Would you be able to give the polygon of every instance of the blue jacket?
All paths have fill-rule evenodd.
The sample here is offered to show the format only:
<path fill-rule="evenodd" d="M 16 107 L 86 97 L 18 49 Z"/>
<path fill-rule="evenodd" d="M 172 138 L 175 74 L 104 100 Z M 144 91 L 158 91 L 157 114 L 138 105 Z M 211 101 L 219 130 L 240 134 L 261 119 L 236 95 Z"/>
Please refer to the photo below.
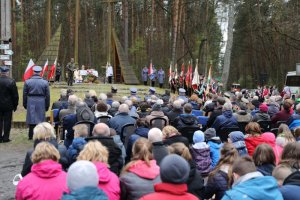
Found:
<path fill-rule="evenodd" d="M 223 145 L 224 144 L 218 141 L 211 140 L 206 143 L 210 146 L 210 150 L 211 162 L 212 160 L 211 165 L 211 167 L 214 168 L 217 164 L 219 160 L 220 156 L 220 149 Z"/>
<path fill-rule="evenodd" d="M 65 193 L 62 197 L 62 200 L 108 200 L 108 198 L 106 194 L 100 189 L 97 187 L 84 187 L 72 192 L 69 194 Z"/>
<path fill-rule="evenodd" d="M 215 196 L 215 200 L 220 200 L 223 196 L 225 192 L 228 188 L 228 179 L 229 181 L 228 174 L 225 172 L 220 170 L 213 176 L 209 177 L 207 183 L 205 187 L 204 196 L 205 199 L 210 199 L 214 194 Z"/>
<path fill-rule="evenodd" d="M 230 190 L 226 192 L 222 199 L 223 200 L 235 200 L 239 199 L 248 200 L 279 200 L 283 200 L 283 198 L 279 190 L 276 180 L 271 176 L 260 176 L 262 177 L 257 177 L 246 181 L 236 185 Z"/>
<path fill-rule="evenodd" d="M 236 119 L 233 115 L 233 112 L 231 110 L 227 110 L 223 112 L 223 114 L 217 117 L 212 126 L 213 129 L 214 127 L 217 133 L 222 129 L 232 127 L 239 127 Z"/>
<path fill-rule="evenodd" d="M 79 138 L 74 138 L 72 143 L 69 147 L 67 151 L 69 156 L 70 162 L 72 163 L 76 161 L 76 159 L 80 152 L 83 148 L 86 143 L 87 143 L 85 139 L 82 137 L 77 137 Z"/>
<path fill-rule="evenodd" d="M 157 74 L 158 78 L 158 82 L 161 84 L 165 83 L 164 82 L 165 76 L 165 72 L 162 70 L 158 70 Z"/>
<path fill-rule="evenodd" d="M 136 120 L 133 118 L 127 113 L 119 113 L 114 116 L 114 117 L 110 119 L 108 123 L 110 128 L 111 128 L 115 129 L 118 135 L 122 134 L 121 133 L 121 130 L 124 125 L 127 124 L 135 124 Z"/>
<path fill-rule="evenodd" d="M 281 190 L 282 195 L 284 198 L 284 200 L 290 200 L 299 199 L 300 185 L 300 173 L 299 171 L 295 171 L 286 178 L 283 183 L 282 187 L 280 187 L 280 192 Z"/>
<path fill-rule="evenodd" d="M 26 124 L 37 124 L 45 121 L 45 112 L 49 109 L 50 103 L 50 93 L 49 86 L 48 82 L 38 75 L 33 75 L 30 79 L 26 80 L 24 85 L 23 92 L 23 107 L 28 110 L 27 111 L 26 120 Z"/>
<path fill-rule="evenodd" d="M 148 137 L 149 128 L 143 127 L 139 127 L 135 130 L 134 134 L 129 137 L 126 153 L 127 155 L 126 160 L 129 161 L 131 157 L 132 152 L 132 148 L 135 141 L 141 137 L 143 137 L 147 139 Z"/>
<path fill-rule="evenodd" d="M 248 153 L 245 142 L 243 141 L 236 141 L 238 142 L 233 142 L 233 144 L 237 150 L 240 156 L 244 156 L 249 154 Z"/>

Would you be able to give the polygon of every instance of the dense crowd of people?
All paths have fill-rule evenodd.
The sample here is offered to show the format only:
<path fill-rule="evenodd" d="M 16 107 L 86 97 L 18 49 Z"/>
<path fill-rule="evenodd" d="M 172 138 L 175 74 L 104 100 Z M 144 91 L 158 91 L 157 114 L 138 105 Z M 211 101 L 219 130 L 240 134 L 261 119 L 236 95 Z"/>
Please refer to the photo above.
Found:
<path fill-rule="evenodd" d="M 110 93 L 97 95 L 92 89 L 81 99 L 71 90 L 62 90 L 60 99 L 53 104 L 51 110 L 55 110 L 54 125 L 46 122 L 37 124 L 33 130 L 33 147 L 27 152 L 22 171 L 23 179 L 17 184 L 16 199 L 107 199 L 114 200 L 125 199 L 132 200 L 139 199 L 146 200 L 151 199 L 170 200 L 217 199 L 292 200 L 297 199 L 300 191 L 300 142 L 300 105 L 287 94 L 281 96 L 277 93 L 260 95 L 242 92 L 219 94 L 208 94 L 205 102 L 195 94 L 190 97 L 185 96 L 185 89 L 179 89 L 179 95 L 172 95 L 168 92 L 162 95 L 157 95 L 154 88 L 149 88 L 149 94 L 142 99 L 135 88 L 131 88 L 129 96 L 118 97 Z M 57 142 L 64 139 L 64 145 Z"/>

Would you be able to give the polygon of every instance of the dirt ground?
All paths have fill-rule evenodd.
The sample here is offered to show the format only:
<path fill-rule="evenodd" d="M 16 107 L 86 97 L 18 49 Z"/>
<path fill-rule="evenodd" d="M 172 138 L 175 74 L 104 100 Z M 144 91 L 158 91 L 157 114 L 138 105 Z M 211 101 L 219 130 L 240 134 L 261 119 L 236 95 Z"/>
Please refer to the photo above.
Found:
<path fill-rule="evenodd" d="M 10 137 L 12 141 L 9 143 L 0 143 L 0 200 L 8 200 L 15 199 L 15 194 L 16 186 L 13 185 L 12 181 L 15 175 L 21 172 L 22 166 L 25 158 L 26 152 L 32 145 L 32 142 L 27 140 L 27 129 L 12 129 Z"/>

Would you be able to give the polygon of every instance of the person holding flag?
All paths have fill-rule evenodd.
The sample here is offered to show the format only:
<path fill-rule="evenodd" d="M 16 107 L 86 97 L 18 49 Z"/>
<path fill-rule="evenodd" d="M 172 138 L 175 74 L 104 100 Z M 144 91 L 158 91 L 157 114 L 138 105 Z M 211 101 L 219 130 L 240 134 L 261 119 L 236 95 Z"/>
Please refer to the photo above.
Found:
<path fill-rule="evenodd" d="M 156 75 L 156 70 L 152 64 L 152 60 L 151 62 L 150 65 L 148 72 L 149 77 L 151 82 L 151 86 L 154 87 L 155 87 Z"/>
<path fill-rule="evenodd" d="M 142 70 L 142 74 L 141 72 L 142 78 L 142 80 L 144 84 L 144 86 L 147 86 L 148 78 L 148 69 L 145 65 L 143 69 Z"/>

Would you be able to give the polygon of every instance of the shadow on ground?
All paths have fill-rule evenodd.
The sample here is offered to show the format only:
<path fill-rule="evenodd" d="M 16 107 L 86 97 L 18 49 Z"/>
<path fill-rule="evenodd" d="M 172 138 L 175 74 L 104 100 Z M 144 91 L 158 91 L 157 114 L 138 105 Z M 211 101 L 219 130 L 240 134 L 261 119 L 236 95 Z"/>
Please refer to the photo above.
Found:
<path fill-rule="evenodd" d="M 10 139 L 13 140 L 9 143 L 0 143 L 0 199 L 6 200 L 15 199 L 15 194 L 16 186 L 12 185 L 12 181 L 15 175 L 21 172 L 22 166 L 25 158 L 26 152 L 32 145 L 32 142 L 27 140 L 27 129 L 12 129 Z"/>

